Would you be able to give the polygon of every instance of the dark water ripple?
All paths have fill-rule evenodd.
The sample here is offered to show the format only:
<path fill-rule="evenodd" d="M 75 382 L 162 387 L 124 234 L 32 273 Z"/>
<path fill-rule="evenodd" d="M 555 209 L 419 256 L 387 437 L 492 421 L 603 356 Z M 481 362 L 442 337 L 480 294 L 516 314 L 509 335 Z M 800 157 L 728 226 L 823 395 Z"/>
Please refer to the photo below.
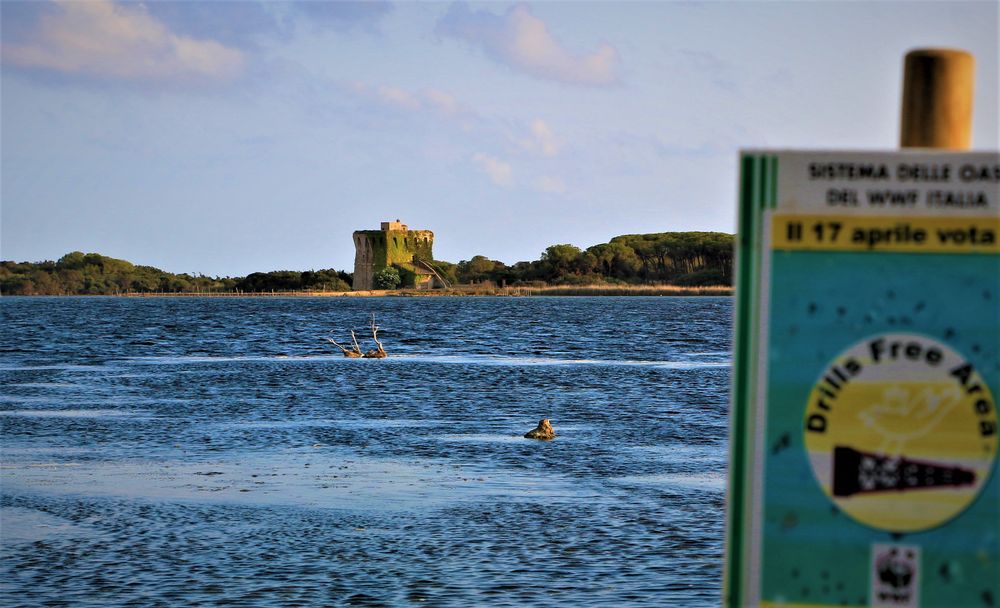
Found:
<path fill-rule="evenodd" d="M 291 299 L 194 299 L 160 300 L 7 298 L 0 302 L 0 436 L 2 440 L 0 594 L 4 605 L 350 605 L 645 606 L 716 604 L 720 591 L 731 302 L 725 298 Z M 333 329 L 339 341 L 351 326 L 363 327 L 370 312 L 377 312 L 390 360 L 345 360 L 320 338 Z M 519 438 L 543 416 L 552 419 L 560 438 L 547 444 Z"/>

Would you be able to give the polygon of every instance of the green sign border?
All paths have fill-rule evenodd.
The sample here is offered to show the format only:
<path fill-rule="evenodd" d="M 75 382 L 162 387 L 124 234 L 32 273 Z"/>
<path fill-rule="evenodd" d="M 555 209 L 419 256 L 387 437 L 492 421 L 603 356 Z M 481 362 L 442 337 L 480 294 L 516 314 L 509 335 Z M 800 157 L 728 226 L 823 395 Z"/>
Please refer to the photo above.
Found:
<path fill-rule="evenodd" d="M 730 606 L 743 606 L 746 587 L 745 575 L 748 556 L 744 529 L 750 506 L 750 489 L 752 482 L 753 443 L 747 439 L 754 431 L 755 410 L 753 410 L 757 363 L 753 348 L 758 343 L 759 329 L 760 252 L 763 211 L 776 206 L 778 165 L 777 156 L 746 154 L 741 157 L 739 214 L 737 239 L 736 308 L 730 437 L 730 463 L 728 497 L 727 545 L 723 590 L 723 604 Z"/>

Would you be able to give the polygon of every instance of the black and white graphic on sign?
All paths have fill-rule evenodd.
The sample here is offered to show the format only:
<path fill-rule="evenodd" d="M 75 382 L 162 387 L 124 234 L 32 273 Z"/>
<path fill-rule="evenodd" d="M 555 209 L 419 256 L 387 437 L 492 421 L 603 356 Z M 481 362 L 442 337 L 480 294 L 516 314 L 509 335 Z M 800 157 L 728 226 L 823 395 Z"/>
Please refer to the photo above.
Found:
<path fill-rule="evenodd" d="M 912 545 L 876 544 L 872 546 L 871 561 L 871 588 L 870 605 L 877 607 L 910 608 L 919 606 L 920 564 L 920 547 Z"/>

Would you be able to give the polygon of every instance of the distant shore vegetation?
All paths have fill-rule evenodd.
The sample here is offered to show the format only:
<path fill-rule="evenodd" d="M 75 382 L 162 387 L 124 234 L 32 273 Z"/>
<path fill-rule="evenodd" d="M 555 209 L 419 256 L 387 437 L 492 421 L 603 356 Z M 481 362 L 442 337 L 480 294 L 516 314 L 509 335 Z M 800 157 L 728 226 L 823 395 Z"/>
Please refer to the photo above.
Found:
<path fill-rule="evenodd" d="M 330 291 L 350 291 L 351 275 L 332 269 L 321 270 L 261 272 L 234 278 L 170 273 L 151 266 L 135 265 L 130 262 L 93 253 L 70 252 L 56 261 L 30 262 L 0 261 L 0 292 L 4 295 L 114 295 L 131 292 L 191 293 L 224 292 L 300 291 L 305 290 Z"/>
<path fill-rule="evenodd" d="M 661 233 L 617 236 L 607 243 L 596 245 L 584 250 L 569 244 L 554 245 L 547 248 L 539 260 L 508 265 L 479 255 L 454 265 L 435 261 L 438 269 L 449 281 L 460 284 L 487 282 L 509 286 L 567 286 L 615 284 L 703 286 L 728 286 L 732 284 L 734 236 L 730 234 L 713 232 L 669 232 Z"/>
<path fill-rule="evenodd" d="M 451 285 L 493 285 L 499 287 L 547 287 L 672 285 L 688 287 L 732 285 L 734 235 L 714 232 L 669 232 L 663 233 L 619 236 L 584 250 L 569 244 L 549 246 L 538 260 L 510 265 L 479 255 L 456 264 L 444 261 L 430 262 Z M 246 293 L 310 291 L 339 292 L 351 290 L 352 274 L 334 269 L 291 271 L 256 272 L 243 277 L 215 277 L 173 273 L 93 253 L 71 252 L 54 261 L 30 262 L 0 261 L 0 295 L 115 295 L 127 293 Z M 383 286 L 392 290 L 393 278 L 386 275 Z"/>

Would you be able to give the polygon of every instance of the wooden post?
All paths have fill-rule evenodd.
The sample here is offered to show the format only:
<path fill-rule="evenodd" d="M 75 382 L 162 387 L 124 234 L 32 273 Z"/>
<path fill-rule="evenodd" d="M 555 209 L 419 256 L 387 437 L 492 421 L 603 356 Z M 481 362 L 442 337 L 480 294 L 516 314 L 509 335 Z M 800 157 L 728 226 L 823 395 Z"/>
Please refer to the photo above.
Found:
<path fill-rule="evenodd" d="M 974 71 L 975 63 L 973 56 L 966 51 L 947 49 L 918 49 L 908 52 L 905 58 L 900 136 L 900 147 L 905 148 L 933 148 L 957 150 L 968 150 L 971 144 Z"/>

